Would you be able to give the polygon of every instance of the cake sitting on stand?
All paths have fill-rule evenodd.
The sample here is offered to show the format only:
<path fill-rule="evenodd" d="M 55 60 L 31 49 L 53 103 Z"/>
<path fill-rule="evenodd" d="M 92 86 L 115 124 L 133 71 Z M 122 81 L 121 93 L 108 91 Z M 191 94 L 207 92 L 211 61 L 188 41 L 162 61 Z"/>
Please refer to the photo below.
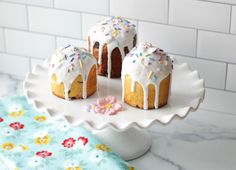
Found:
<path fill-rule="evenodd" d="M 168 99 L 171 80 L 171 75 L 173 66 L 172 61 L 169 56 L 160 49 L 156 47 L 149 43 L 140 43 L 137 47 L 133 48 L 131 52 L 126 56 L 123 62 L 122 69 L 122 86 L 123 92 L 122 96 L 124 102 L 132 106 L 137 107 L 143 109 L 152 109 L 161 107 L 167 104 Z"/>
<path fill-rule="evenodd" d="M 135 25 L 131 24 L 128 20 L 120 17 L 110 17 L 93 26 L 89 32 L 88 42 L 89 44 L 89 50 L 94 56 L 97 60 L 98 66 L 97 71 L 99 75 L 107 76 L 109 78 L 117 78 L 121 77 L 122 61 L 125 56 L 136 44 L 136 34 Z"/>
<path fill-rule="evenodd" d="M 96 92 L 97 88 L 96 65 L 96 61 L 94 57 L 85 49 L 76 47 L 71 45 L 66 46 L 66 47 L 59 49 L 50 57 L 49 62 L 49 73 L 51 81 L 51 89 L 53 94 L 61 98 L 67 99 L 73 99 L 86 98 Z"/>

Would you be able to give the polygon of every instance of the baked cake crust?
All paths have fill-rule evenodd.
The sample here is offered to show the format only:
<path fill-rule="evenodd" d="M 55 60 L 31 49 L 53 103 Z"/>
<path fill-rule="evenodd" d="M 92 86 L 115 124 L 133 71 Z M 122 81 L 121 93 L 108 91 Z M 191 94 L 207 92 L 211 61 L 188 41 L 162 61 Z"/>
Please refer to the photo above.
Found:
<path fill-rule="evenodd" d="M 122 57 L 120 51 L 118 47 L 117 47 L 112 51 L 111 56 L 111 70 L 110 77 L 113 78 L 119 78 L 121 77 L 122 63 Z M 103 76 L 108 76 L 107 69 L 108 71 L 107 65 L 108 67 L 108 52 L 107 45 L 106 43 L 103 47 L 102 54 L 102 63 L 97 65 L 97 74 Z M 98 45 L 95 44 L 92 50 L 93 52 L 93 54 L 97 61 L 98 63 L 99 57 L 99 42 Z M 129 51 L 128 47 L 124 47 L 124 49 L 125 55 L 129 53 Z M 136 34 L 133 40 L 133 46 L 136 46 Z M 90 36 L 88 39 L 88 45 L 90 49 Z"/>
<path fill-rule="evenodd" d="M 70 99 L 82 99 L 83 97 L 83 83 L 82 76 L 80 75 L 78 75 L 71 85 L 69 96 Z M 86 89 L 87 89 L 87 97 L 91 96 L 92 94 L 96 92 L 97 88 L 97 82 L 96 69 L 96 65 L 94 65 L 90 71 L 88 77 Z M 51 78 L 51 87 L 52 93 L 58 97 L 65 99 L 64 91 L 65 91 L 63 83 L 57 83 L 57 79 L 56 74 L 53 74 Z"/>
<path fill-rule="evenodd" d="M 132 106 L 137 107 L 143 109 L 144 107 L 144 102 L 143 97 L 144 99 L 144 94 L 142 86 L 139 83 L 135 82 L 135 91 L 133 92 L 131 92 L 131 86 L 132 80 L 130 76 L 126 74 L 125 78 L 124 97 L 124 101 L 128 104 Z M 158 101 L 158 108 L 160 108 L 165 105 L 167 104 L 169 94 L 169 90 L 171 81 L 171 74 L 161 81 L 160 85 Z M 148 88 L 148 109 L 154 109 L 155 107 L 154 103 L 155 101 L 155 89 L 154 85 L 150 84 Z"/>

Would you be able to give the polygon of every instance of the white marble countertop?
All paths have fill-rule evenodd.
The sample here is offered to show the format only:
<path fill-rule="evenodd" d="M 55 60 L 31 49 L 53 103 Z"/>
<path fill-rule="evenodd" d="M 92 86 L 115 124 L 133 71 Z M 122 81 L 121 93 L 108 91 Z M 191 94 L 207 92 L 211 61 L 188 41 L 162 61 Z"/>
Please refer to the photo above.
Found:
<path fill-rule="evenodd" d="M 207 88 L 205 101 L 197 112 L 192 113 L 186 118 L 182 120 L 176 120 L 167 126 L 155 125 L 148 129 L 152 137 L 152 146 L 149 152 L 143 156 L 130 162 L 139 169 L 146 170 L 223 170 L 236 170 L 236 92 L 235 94 L 218 90 L 208 89 Z M 15 95 L 23 95 L 22 84 L 22 80 L 6 74 L 0 74 L 0 97 Z"/>

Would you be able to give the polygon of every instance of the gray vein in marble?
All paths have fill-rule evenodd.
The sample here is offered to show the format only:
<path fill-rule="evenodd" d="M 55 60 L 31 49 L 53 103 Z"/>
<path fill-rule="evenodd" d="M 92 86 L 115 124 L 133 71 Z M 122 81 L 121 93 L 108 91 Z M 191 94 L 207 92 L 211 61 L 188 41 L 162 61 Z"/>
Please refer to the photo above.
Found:
<path fill-rule="evenodd" d="M 176 163 L 173 161 L 158 154 L 154 152 L 150 151 L 150 153 L 154 155 L 156 157 L 162 160 L 163 161 L 164 161 L 172 166 L 176 168 L 176 170 L 186 170 L 186 169 L 177 163 Z"/>
<path fill-rule="evenodd" d="M 167 138 L 168 135 L 169 139 L 169 140 L 173 140 L 173 139 L 191 142 L 198 142 L 204 140 L 236 140 L 236 128 L 226 129 L 228 128 L 221 128 L 215 125 L 212 125 L 204 123 L 194 120 L 189 120 L 181 124 L 182 125 L 181 128 L 183 128 L 183 125 L 184 123 L 188 128 L 187 127 L 184 133 L 183 130 L 183 129 L 180 129 L 176 128 L 175 131 L 171 132 L 164 132 L 164 133 L 160 131 L 155 131 L 149 130 L 154 136 L 152 137 L 158 137 Z"/>
<path fill-rule="evenodd" d="M 20 79 L 10 75 L 2 73 L 0 73 L 0 81 L 1 79 L 0 88 L 0 97 L 3 97 L 13 95 L 23 95 L 23 90 L 22 81 L 23 83 L 22 79 Z"/>

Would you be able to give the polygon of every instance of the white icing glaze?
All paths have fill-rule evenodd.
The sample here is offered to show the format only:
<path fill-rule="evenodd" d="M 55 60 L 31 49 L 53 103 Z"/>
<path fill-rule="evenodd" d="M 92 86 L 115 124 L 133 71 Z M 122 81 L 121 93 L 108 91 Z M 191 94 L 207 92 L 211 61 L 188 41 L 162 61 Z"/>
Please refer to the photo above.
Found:
<path fill-rule="evenodd" d="M 122 70 L 122 90 L 123 88 L 122 96 L 123 102 L 124 100 L 124 87 L 125 75 L 129 75 L 130 76 L 132 80 L 131 87 L 131 92 L 135 92 L 135 82 L 137 82 L 142 86 L 144 94 L 144 109 L 148 109 L 148 85 L 153 84 L 155 88 L 155 108 L 158 108 L 159 86 L 161 81 L 167 77 L 172 71 L 173 66 L 171 58 L 159 48 L 152 46 L 152 44 L 148 43 L 140 43 L 137 47 L 133 48 L 123 61 Z"/>
<path fill-rule="evenodd" d="M 100 43 L 99 44 L 99 49 L 98 64 L 102 64 L 102 56 L 103 46 L 107 44 L 108 57 L 107 55 L 108 61 L 107 70 L 108 78 L 110 78 L 111 70 L 111 54 L 114 49 L 118 47 L 121 53 L 122 61 L 125 55 L 124 48 L 127 47 L 130 51 L 133 47 L 133 44 L 134 38 L 136 34 L 135 25 L 132 24 L 127 20 L 120 17 L 110 17 L 93 26 L 89 32 L 90 42 L 90 50 L 93 54 L 93 48 L 96 42 Z"/>
<path fill-rule="evenodd" d="M 50 77 L 54 74 L 56 75 L 58 84 L 63 83 L 64 85 L 64 91 L 65 99 L 69 100 L 69 95 L 71 86 L 73 82 L 77 77 L 79 75 L 81 75 L 83 80 L 83 98 L 87 98 L 87 79 L 92 66 L 96 65 L 96 60 L 87 50 L 83 48 L 79 48 L 71 45 L 69 45 L 65 47 L 57 50 L 56 51 L 49 59 L 49 73 Z"/>

